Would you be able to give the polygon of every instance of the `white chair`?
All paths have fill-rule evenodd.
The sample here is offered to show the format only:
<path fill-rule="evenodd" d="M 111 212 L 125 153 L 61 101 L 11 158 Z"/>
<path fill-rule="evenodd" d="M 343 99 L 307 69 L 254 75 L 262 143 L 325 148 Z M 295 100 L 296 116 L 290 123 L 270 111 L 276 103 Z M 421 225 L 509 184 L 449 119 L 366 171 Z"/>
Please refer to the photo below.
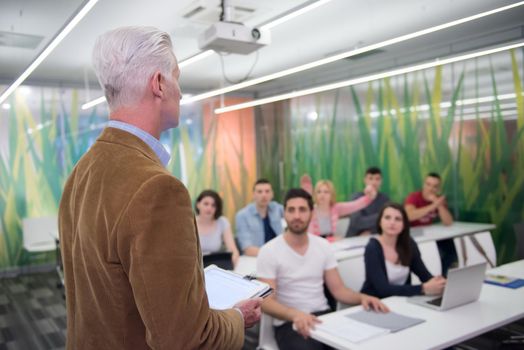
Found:
<path fill-rule="evenodd" d="M 349 227 L 350 219 L 349 217 L 342 217 L 344 218 L 339 218 L 338 223 L 337 221 L 335 232 L 335 236 L 341 237 L 344 238 L 346 234 L 348 227 Z"/>
<path fill-rule="evenodd" d="M 338 269 L 345 286 L 350 288 L 358 292 L 362 287 L 365 280 L 365 266 L 363 253 L 364 249 L 362 248 L 357 248 L 362 250 L 362 255 L 356 257 L 343 260 L 338 262 Z M 343 309 L 349 306 L 342 303 L 337 303 L 337 310 Z"/>
<path fill-rule="evenodd" d="M 23 225 L 23 248 L 30 253 L 38 253 L 56 250 L 56 243 L 55 238 L 58 231 L 58 223 L 57 216 L 24 218 L 22 223 Z"/>
<path fill-rule="evenodd" d="M 423 261 L 426 267 L 430 273 L 434 276 L 441 275 L 442 271 L 440 257 L 437 245 L 435 241 L 428 241 L 426 242 L 418 243 L 418 247 Z M 413 273 L 411 275 L 411 281 L 413 285 L 419 284 L 421 283 L 418 277 Z"/>
<path fill-rule="evenodd" d="M 262 313 L 260 324 L 259 340 L 259 344 L 257 347 L 258 350 L 279 350 L 275 337 L 274 333 L 273 322 L 273 317 L 267 314 Z"/>
<path fill-rule="evenodd" d="M 454 242 L 458 257 L 460 267 L 473 265 L 479 263 L 488 261 L 488 264 L 493 265 L 492 267 L 496 267 L 496 250 L 490 232 L 482 232 L 473 235 L 454 239 Z"/>

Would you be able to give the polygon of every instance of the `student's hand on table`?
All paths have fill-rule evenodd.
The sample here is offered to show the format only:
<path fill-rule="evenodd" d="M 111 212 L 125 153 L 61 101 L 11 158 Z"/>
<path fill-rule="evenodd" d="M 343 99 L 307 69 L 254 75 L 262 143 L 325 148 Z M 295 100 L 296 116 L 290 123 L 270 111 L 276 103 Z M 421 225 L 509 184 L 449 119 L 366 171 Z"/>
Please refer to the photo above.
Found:
<path fill-rule="evenodd" d="M 365 310 L 369 310 L 371 309 L 378 312 L 382 312 L 386 313 L 390 311 L 388 307 L 384 304 L 382 303 L 380 299 L 365 294 L 361 294 L 361 304 Z"/>
<path fill-rule="evenodd" d="M 252 299 L 248 299 L 241 301 L 234 305 L 234 308 L 238 309 L 242 313 L 244 321 L 244 328 L 250 328 L 260 321 L 261 313 L 261 304 L 263 300 L 262 298 L 254 298 Z"/>
<path fill-rule="evenodd" d="M 316 324 L 321 323 L 321 321 L 314 315 L 302 312 L 298 312 L 296 316 L 293 319 L 293 328 L 306 339 L 310 336 L 310 329 L 314 329 Z"/>
<path fill-rule="evenodd" d="M 425 282 L 422 286 L 423 294 L 428 295 L 438 295 L 442 294 L 445 287 L 446 281 L 445 277 L 440 276 L 436 276 Z"/>

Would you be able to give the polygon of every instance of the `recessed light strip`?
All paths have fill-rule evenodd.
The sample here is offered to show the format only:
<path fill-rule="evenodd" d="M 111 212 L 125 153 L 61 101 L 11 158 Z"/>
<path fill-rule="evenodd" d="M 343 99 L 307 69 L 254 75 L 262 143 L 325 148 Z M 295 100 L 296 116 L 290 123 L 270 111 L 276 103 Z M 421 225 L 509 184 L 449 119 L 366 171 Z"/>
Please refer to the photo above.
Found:
<path fill-rule="evenodd" d="M 179 62 L 179 68 L 182 68 L 201 60 L 213 54 L 215 52 L 212 50 L 206 50 L 190 57 Z"/>
<path fill-rule="evenodd" d="M 438 59 L 433 61 L 393 70 L 338 82 L 316 87 L 288 93 L 260 99 L 238 104 L 215 109 L 215 114 L 219 114 L 261 105 L 269 103 L 293 98 L 336 89 L 385 78 L 404 74 L 412 72 L 461 61 L 483 56 L 524 46 L 524 41 L 509 45 L 462 55 L 445 59 Z"/>
<path fill-rule="evenodd" d="M 85 110 L 90 108 L 101 103 L 102 103 L 106 101 L 106 98 L 103 96 L 102 96 L 84 104 L 81 107 L 82 110 Z"/>
<path fill-rule="evenodd" d="M 296 17 L 306 13 L 331 1 L 332 0 L 320 0 L 311 3 L 305 6 L 293 9 L 286 14 L 274 20 L 260 26 L 260 29 L 268 30 L 290 20 Z"/>
<path fill-rule="evenodd" d="M 88 0 L 83 3 L 79 9 L 63 27 L 59 32 L 41 52 L 37 57 L 21 75 L 4 91 L 0 97 L 0 104 L 4 102 L 18 86 L 20 86 L 27 78 L 60 43 L 74 28 L 99 0 Z"/>
<path fill-rule="evenodd" d="M 524 1 L 516 3 L 460 19 L 412 33 L 404 35 L 374 44 L 357 49 L 348 51 L 322 59 L 257 78 L 248 81 L 196 95 L 188 99 L 182 99 L 181 103 L 182 105 L 234 91 L 275 79 L 317 67 L 343 59 L 405 41 L 445 29 L 478 19 L 484 17 L 520 6 L 524 5 Z"/>
<path fill-rule="evenodd" d="M 183 98 L 180 102 L 181 106 L 208 98 L 231 92 L 296 73 L 307 70 L 327 64 L 346 58 L 405 41 L 428 34 L 455 26 L 481 18 L 494 14 L 505 11 L 524 5 L 523 1 L 517 3 L 505 6 L 436 26 L 412 33 L 404 35 L 381 42 L 357 49 L 349 51 L 325 58 L 281 71 L 230 86 L 195 95 L 190 98 Z M 182 60 L 179 65 L 184 64 Z"/>
<path fill-rule="evenodd" d="M 275 27 L 298 16 L 310 11 L 311 10 L 325 4 L 332 0 L 319 0 L 302 7 L 295 8 L 293 9 L 283 16 L 276 19 L 260 26 L 261 28 L 268 29 Z M 190 57 L 179 62 L 179 68 L 183 68 L 188 66 L 212 55 L 215 52 L 212 50 L 208 50 L 196 54 Z M 96 105 L 106 101 L 104 97 L 101 97 L 86 103 L 80 107 L 84 110 L 90 108 Z M 182 102 L 182 104 L 188 103 L 190 102 L 183 102 L 185 99 Z"/>

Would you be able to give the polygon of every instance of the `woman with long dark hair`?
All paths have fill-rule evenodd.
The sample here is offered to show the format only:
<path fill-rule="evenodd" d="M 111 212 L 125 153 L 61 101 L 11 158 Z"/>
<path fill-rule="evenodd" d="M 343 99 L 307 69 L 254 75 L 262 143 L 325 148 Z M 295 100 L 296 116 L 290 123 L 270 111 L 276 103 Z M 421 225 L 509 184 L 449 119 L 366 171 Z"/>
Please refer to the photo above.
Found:
<path fill-rule="evenodd" d="M 409 220 L 403 206 L 397 203 L 387 203 L 379 213 L 377 224 L 379 237 L 370 239 L 367 245 L 364 254 L 366 274 L 366 279 L 362 288 L 363 293 L 382 298 L 395 295 L 400 296 L 425 295 L 435 295 L 442 294 L 446 281 L 442 276 L 433 277 L 424 264 L 421 258 L 420 252 L 416 243 L 410 236 Z M 411 285 L 411 272 L 415 273 L 423 283 L 419 285 Z"/>
<path fill-rule="evenodd" d="M 222 216 L 222 200 L 218 193 L 212 190 L 204 190 L 198 196 L 195 203 L 196 219 L 202 252 L 205 254 L 220 252 L 223 243 L 227 251 L 232 253 L 232 262 L 235 267 L 239 257 L 239 252 L 236 246 L 229 222 L 226 217 Z"/>

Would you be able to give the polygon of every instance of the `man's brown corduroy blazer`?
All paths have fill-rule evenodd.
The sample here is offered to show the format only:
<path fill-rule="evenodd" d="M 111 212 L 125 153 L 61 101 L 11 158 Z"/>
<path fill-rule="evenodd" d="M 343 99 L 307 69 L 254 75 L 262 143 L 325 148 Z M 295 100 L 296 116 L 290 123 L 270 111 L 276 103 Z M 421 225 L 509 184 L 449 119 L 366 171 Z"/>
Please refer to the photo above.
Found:
<path fill-rule="evenodd" d="M 67 315 L 67 349 L 125 350 L 154 349 L 238 349 L 243 345 L 244 331 L 242 316 L 236 310 L 218 311 L 209 309 L 204 284 L 200 246 L 189 195 L 184 185 L 166 170 L 150 147 L 137 137 L 125 131 L 107 127 L 91 148 L 79 161 L 66 183 L 59 209 L 60 244 L 65 276 Z"/>

